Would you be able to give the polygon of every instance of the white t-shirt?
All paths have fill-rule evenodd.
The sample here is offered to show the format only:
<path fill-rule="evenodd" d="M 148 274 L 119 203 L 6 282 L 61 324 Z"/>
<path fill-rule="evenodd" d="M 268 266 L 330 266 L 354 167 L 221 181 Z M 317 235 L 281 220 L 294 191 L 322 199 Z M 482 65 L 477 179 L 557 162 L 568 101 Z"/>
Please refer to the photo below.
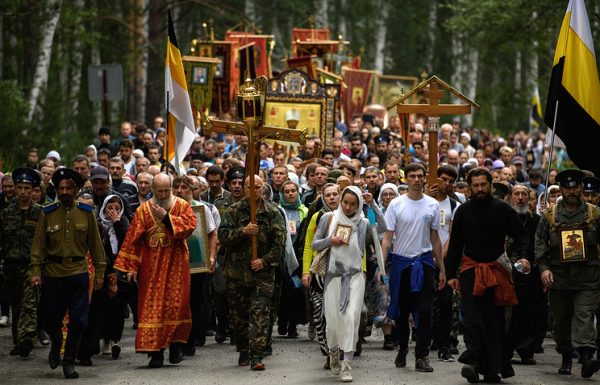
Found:
<path fill-rule="evenodd" d="M 395 232 L 394 240 L 392 248 L 393 253 L 412 258 L 432 250 L 430 235 L 430 229 L 439 230 L 439 204 L 435 199 L 425 195 L 419 200 L 413 200 L 408 197 L 407 193 L 392 200 L 389 205 L 385 213 L 385 221 L 387 226 L 387 230 Z"/>
<path fill-rule="evenodd" d="M 452 210 L 452 206 L 448 195 L 443 201 L 439 201 L 439 228 L 438 232 L 442 246 L 446 243 L 450 235 L 450 226 L 454 216 L 455 211 L 459 204 L 457 201 L 455 205 L 454 210 Z"/>

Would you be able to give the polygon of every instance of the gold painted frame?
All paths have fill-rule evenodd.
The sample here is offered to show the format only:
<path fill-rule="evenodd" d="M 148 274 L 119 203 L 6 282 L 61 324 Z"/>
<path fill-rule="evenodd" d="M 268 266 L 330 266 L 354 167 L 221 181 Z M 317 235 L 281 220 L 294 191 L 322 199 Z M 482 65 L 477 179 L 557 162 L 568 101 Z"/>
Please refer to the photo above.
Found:
<path fill-rule="evenodd" d="M 563 228 L 559 230 L 560 248 L 560 254 L 561 262 L 566 263 L 587 261 L 586 244 L 586 227 L 571 227 L 569 228 Z"/>

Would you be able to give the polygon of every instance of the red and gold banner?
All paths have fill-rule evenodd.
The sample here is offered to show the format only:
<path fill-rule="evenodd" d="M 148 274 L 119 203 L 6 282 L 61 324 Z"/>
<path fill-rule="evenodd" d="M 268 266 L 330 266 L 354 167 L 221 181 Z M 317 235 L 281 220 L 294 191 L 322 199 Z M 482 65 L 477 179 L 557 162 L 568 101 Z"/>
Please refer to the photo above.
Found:
<path fill-rule="evenodd" d="M 343 95 L 343 103 L 346 120 L 350 120 L 356 115 L 361 115 L 364 107 L 367 103 L 370 97 L 372 80 L 374 75 L 373 71 L 350 69 L 346 69 L 343 75 L 344 82 L 346 85 Z"/>
<path fill-rule="evenodd" d="M 265 76 L 268 78 L 272 77 L 271 70 L 271 56 L 270 43 L 273 39 L 273 35 L 258 35 L 249 32 L 233 31 L 227 31 L 225 41 L 234 41 L 238 43 L 238 47 L 243 47 L 253 43 L 254 68 L 256 72 L 256 76 Z M 243 77 L 242 73 L 239 77 Z"/>

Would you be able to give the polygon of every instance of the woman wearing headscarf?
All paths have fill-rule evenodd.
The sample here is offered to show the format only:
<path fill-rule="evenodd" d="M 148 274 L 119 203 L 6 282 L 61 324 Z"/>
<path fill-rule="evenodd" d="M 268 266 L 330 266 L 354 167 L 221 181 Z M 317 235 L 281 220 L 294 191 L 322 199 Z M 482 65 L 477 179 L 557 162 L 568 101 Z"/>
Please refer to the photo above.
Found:
<path fill-rule="evenodd" d="M 297 269 L 292 272 L 286 271 L 282 272 L 283 281 L 282 286 L 281 299 L 277 315 L 278 329 L 278 335 L 286 335 L 291 338 L 295 338 L 298 336 L 297 329 L 297 324 L 304 324 L 306 321 L 304 316 L 305 300 L 299 276 L 302 272 Z M 288 231 L 291 237 L 291 242 L 295 241 L 297 234 L 297 230 L 308 213 L 308 209 L 301 203 L 298 185 L 292 181 L 288 180 L 282 184 L 279 204 L 286 214 Z"/>
<path fill-rule="evenodd" d="M 316 232 L 312 243 L 313 249 L 319 251 L 330 247 L 328 266 L 325 280 L 323 305 L 325 312 L 327 341 L 329 346 L 330 368 L 335 375 L 340 374 L 342 382 L 352 382 L 351 368 L 350 364 L 359 338 L 360 317 L 364 298 L 365 286 L 365 248 L 369 222 L 364 216 L 362 209 L 363 204 L 362 193 L 357 186 L 349 186 L 344 189 L 341 196 L 341 203 L 335 211 L 323 215 Z M 340 365 L 340 351 L 344 351 L 344 358 Z"/>
<path fill-rule="evenodd" d="M 88 324 L 82 340 L 78 355 L 81 365 L 92 365 L 91 356 L 100 352 L 99 341 L 103 339 L 102 355 L 111 355 L 115 359 L 119 357 L 121 349 L 118 343 L 121 338 L 124 326 L 124 319 L 126 300 L 126 289 L 128 285 L 126 281 L 118 281 L 113 266 L 116 257 L 129 227 L 129 222 L 124 214 L 124 203 L 118 195 L 109 195 L 105 198 L 99 213 L 98 220 L 100 236 L 103 243 L 106 257 L 106 270 L 102 290 L 94 292 L 91 300 Z"/>
<path fill-rule="evenodd" d="M 389 293 L 389 286 L 377 281 L 375 284 L 377 294 L 376 299 L 376 314 L 374 318 L 374 322 L 375 326 L 381 326 L 384 337 L 383 350 L 394 350 L 395 342 L 393 332 L 393 321 L 387 317 L 387 309 L 390 300 Z M 395 198 L 399 196 L 398 188 L 395 184 L 389 183 L 385 183 L 380 190 L 378 201 L 381 203 L 381 209 L 384 214 L 391 201 Z"/>
<path fill-rule="evenodd" d="M 324 369 L 330 369 L 330 359 L 326 336 L 326 322 L 323 310 L 323 293 L 324 283 L 321 278 L 311 273 L 310 269 L 313 259 L 316 254 L 312 247 L 313 241 L 317 227 L 324 215 L 337 209 L 339 204 L 340 196 L 339 186 L 330 182 L 324 185 L 320 198 L 322 206 L 321 210 L 313 214 L 310 218 L 306 233 L 302 259 L 302 282 L 305 288 L 310 289 L 310 300 L 312 311 L 312 322 L 314 326 L 317 340 L 322 354 L 327 357 L 324 367 Z M 309 329 L 309 338 L 310 336 L 310 327 Z"/>

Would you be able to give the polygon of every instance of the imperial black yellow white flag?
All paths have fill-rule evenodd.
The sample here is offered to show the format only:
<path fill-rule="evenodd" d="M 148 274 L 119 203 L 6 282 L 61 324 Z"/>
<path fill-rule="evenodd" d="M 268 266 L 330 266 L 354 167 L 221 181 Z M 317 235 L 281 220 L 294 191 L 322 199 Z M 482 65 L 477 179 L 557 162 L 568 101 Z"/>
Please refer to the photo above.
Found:
<path fill-rule="evenodd" d="M 165 152 L 168 162 L 172 164 L 180 175 L 181 174 L 180 165 L 192 144 L 196 134 L 192 110 L 180 51 L 178 47 L 170 11 L 168 12 L 168 37 L 165 70 L 165 102 L 169 105 L 168 126 L 168 142 Z"/>
<path fill-rule="evenodd" d="M 600 175 L 600 163 L 597 158 L 598 146 L 600 142 L 600 85 L 589 21 L 586 10 L 584 0 L 570 0 L 560 31 L 554 58 L 545 116 L 545 123 L 552 129 L 556 107 L 558 101 L 558 110 L 556 122 L 556 135 L 564 142 L 569 156 L 579 168 L 593 171 L 596 175 Z"/>

